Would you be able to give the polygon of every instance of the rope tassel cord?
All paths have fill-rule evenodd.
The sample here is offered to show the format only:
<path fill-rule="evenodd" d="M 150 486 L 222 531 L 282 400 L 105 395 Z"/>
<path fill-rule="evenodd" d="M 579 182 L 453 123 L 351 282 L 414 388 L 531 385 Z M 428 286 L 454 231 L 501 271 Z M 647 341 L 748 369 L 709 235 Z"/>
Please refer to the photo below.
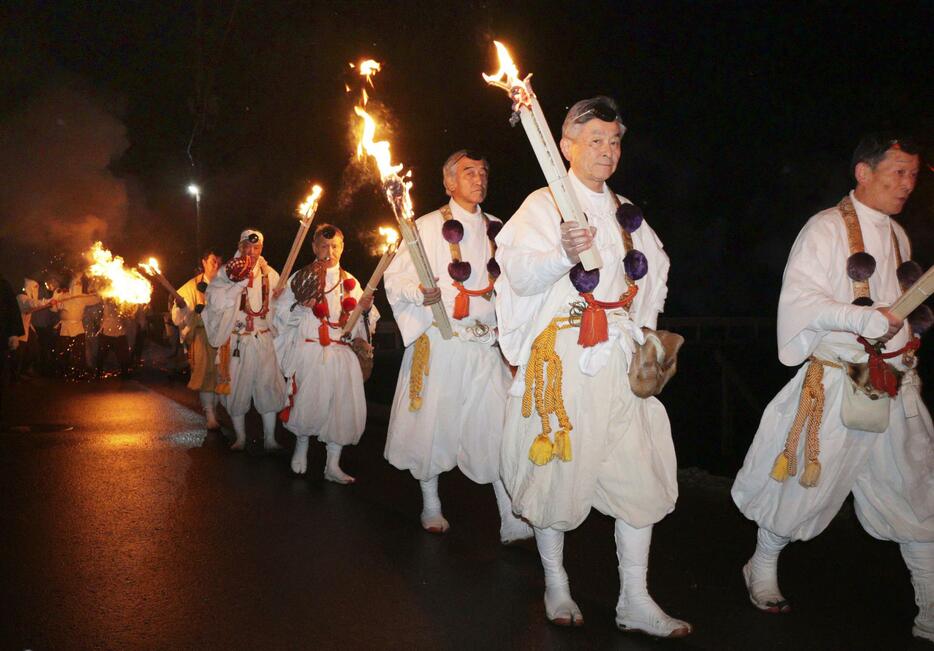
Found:
<path fill-rule="evenodd" d="M 570 432 L 573 428 L 565 409 L 562 391 L 563 368 L 561 360 L 554 348 L 558 331 L 573 327 L 566 318 L 556 318 L 540 333 L 533 343 L 529 360 L 526 368 L 525 385 L 522 407 L 523 416 L 527 418 L 532 416 L 533 406 L 541 418 L 542 431 L 534 440 L 529 451 L 529 460 L 536 465 L 545 465 L 555 458 L 564 461 L 572 461 L 572 454 Z M 552 442 L 550 437 L 551 429 L 550 416 L 553 412 L 557 416 L 559 428 Z"/>
<path fill-rule="evenodd" d="M 797 452 L 800 436 L 807 422 L 807 431 L 805 445 L 805 468 L 799 482 L 804 488 L 816 487 L 820 477 L 821 467 L 819 460 L 819 433 L 822 420 L 825 398 L 823 383 L 823 366 L 841 367 L 837 364 L 812 357 L 805 375 L 796 415 L 786 440 L 785 448 L 780 452 L 775 461 L 770 475 L 775 481 L 784 482 L 788 477 L 797 475 Z"/>
<path fill-rule="evenodd" d="M 414 412 L 420 410 L 422 403 L 421 390 L 422 392 L 425 377 L 429 376 L 430 348 L 430 341 L 427 334 L 423 334 L 416 340 L 413 354 L 412 367 L 410 372 L 409 389 L 410 398 L 409 407 L 409 411 Z"/>

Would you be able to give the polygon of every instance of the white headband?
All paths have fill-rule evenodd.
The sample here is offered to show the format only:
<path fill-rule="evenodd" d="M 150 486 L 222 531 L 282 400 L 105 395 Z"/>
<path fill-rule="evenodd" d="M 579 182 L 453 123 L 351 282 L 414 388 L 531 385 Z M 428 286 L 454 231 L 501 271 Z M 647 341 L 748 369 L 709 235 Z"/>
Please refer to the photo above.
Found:
<path fill-rule="evenodd" d="M 248 241 L 253 234 L 258 238 L 258 243 L 262 244 L 264 240 L 263 234 L 257 230 L 248 229 L 243 231 L 240 235 L 239 243 L 240 242 Z"/>

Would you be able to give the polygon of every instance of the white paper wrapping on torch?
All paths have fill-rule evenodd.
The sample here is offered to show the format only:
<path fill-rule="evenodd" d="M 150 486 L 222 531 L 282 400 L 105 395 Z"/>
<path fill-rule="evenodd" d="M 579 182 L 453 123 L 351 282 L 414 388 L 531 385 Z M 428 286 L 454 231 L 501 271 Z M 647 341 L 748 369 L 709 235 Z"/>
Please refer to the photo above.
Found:
<path fill-rule="evenodd" d="M 414 223 L 406 218 L 398 218 L 398 224 L 402 235 L 422 286 L 429 289 L 437 287 L 434 275 L 429 265 L 427 256 Z M 443 339 L 447 340 L 453 338 L 453 330 L 446 309 L 441 301 L 430 306 L 434 321 Z"/>
<path fill-rule="evenodd" d="M 891 306 L 890 311 L 901 319 L 905 319 L 934 292 L 934 265 L 920 278 Z"/>
<path fill-rule="evenodd" d="M 566 169 L 537 98 L 533 95 L 531 99 L 531 110 L 522 106 L 519 111 L 520 119 L 564 222 L 578 222 L 582 227 L 588 227 L 589 223 L 571 187 Z M 593 247 L 579 254 L 582 265 L 588 271 L 602 267 L 602 261 L 597 249 Z"/>

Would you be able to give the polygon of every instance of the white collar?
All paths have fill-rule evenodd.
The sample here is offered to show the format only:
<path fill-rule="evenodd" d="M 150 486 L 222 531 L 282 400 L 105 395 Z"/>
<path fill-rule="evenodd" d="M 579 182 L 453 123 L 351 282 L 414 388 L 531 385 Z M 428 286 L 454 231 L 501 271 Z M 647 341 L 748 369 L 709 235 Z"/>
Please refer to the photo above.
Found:
<path fill-rule="evenodd" d="M 851 200 L 858 215 L 863 217 L 875 226 L 883 226 L 887 224 L 890 217 L 886 214 L 872 208 L 860 202 L 855 195 L 855 191 L 851 191 L 849 195 Z"/>
<path fill-rule="evenodd" d="M 474 213 L 469 213 L 452 198 L 449 201 L 449 206 L 455 219 L 464 220 L 474 220 L 481 219 L 483 214 L 482 210 L 479 203 Z"/>

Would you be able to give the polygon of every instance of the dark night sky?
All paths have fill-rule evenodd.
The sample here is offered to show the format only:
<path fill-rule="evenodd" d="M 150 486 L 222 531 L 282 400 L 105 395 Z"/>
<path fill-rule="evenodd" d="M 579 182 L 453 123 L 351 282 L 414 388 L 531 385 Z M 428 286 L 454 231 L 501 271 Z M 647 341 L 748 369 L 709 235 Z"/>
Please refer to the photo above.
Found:
<path fill-rule="evenodd" d="M 363 276 L 376 262 L 363 254 L 356 237 L 389 219 L 389 209 L 369 186 L 340 208 L 337 199 L 351 153 L 351 96 L 344 92 L 344 82 L 355 83 L 346 63 L 370 56 L 384 62 L 373 99 L 389 110 L 395 158 L 414 170 L 416 208 L 425 213 L 443 202 L 439 165 L 450 151 L 465 146 L 487 152 L 493 168 L 486 210 L 505 218 L 544 180 L 522 130 L 509 128 L 506 95 L 485 85 L 479 74 L 496 69 L 491 39 L 506 41 L 523 72 L 534 71 L 534 85 L 553 128 L 559 126 L 567 106 L 581 98 L 604 93 L 618 98 L 628 130 L 613 188 L 640 204 L 673 258 L 667 314 L 773 314 L 786 251 L 809 215 L 836 202 L 851 186 L 847 166 L 855 142 L 864 130 L 896 127 L 910 130 L 930 148 L 934 138 L 932 82 L 934 3 L 754 2 L 502 3 L 224 2 L 30 2 L 1 9 L 0 100 L 0 222 L 9 236 L 2 268 L 13 277 L 42 266 L 50 248 L 61 249 L 34 224 L 45 218 L 72 224 L 72 243 L 106 227 L 105 243 L 134 262 L 143 253 L 161 255 L 171 278 L 181 284 L 194 257 L 194 205 L 183 189 L 196 176 L 204 188 L 203 211 L 207 239 L 229 253 L 242 226 L 252 223 L 267 233 L 267 259 L 281 267 L 296 226 L 291 212 L 312 179 L 324 183 L 327 193 L 318 218 L 336 222 L 349 232 L 347 267 Z M 934 175 L 926 171 L 902 218 L 915 242 L 916 259 L 934 263 Z M 186 154 L 187 142 L 200 119 L 192 152 L 198 167 L 193 171 Z"/>

